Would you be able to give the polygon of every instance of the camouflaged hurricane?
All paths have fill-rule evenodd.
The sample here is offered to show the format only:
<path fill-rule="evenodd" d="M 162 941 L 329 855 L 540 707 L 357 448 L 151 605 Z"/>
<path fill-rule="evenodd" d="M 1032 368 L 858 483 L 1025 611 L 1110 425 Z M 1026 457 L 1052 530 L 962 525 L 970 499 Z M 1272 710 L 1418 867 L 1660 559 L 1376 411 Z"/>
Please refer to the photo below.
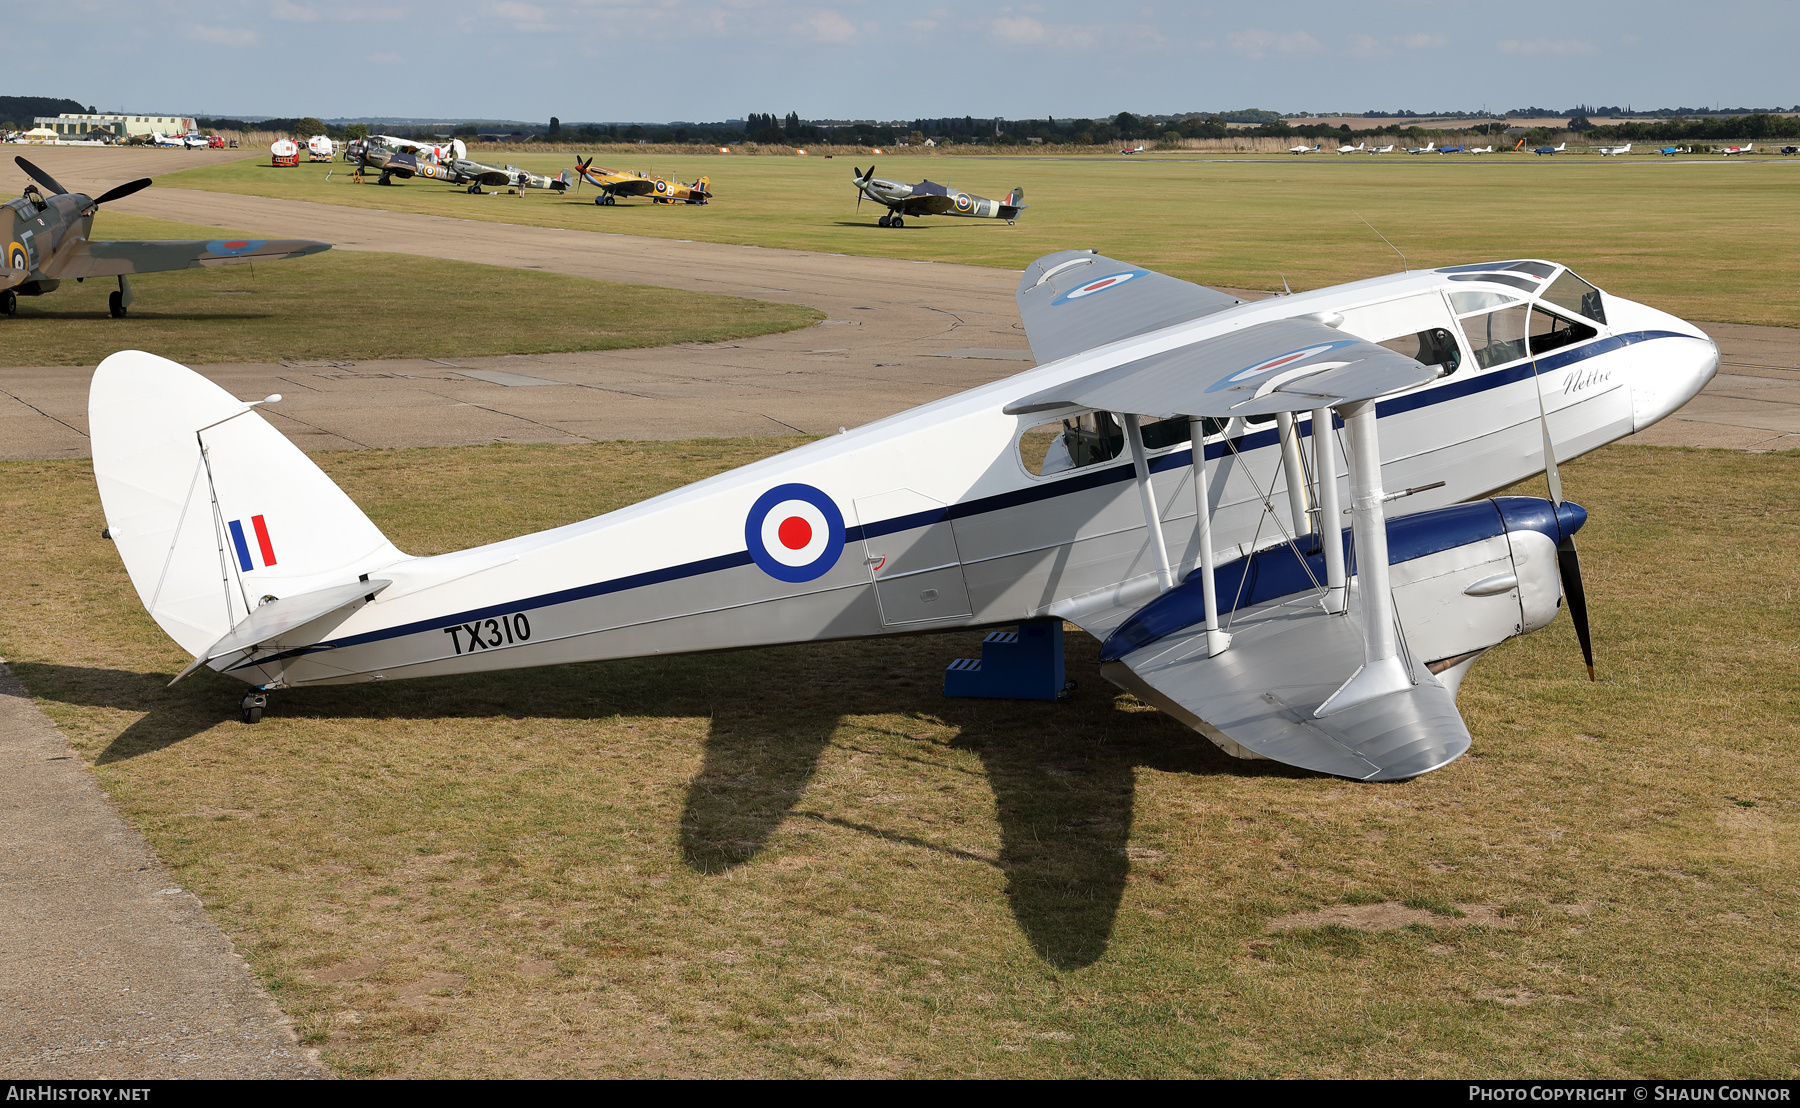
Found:
<path fill-rule="evenodd" d="M 119 286 L 108 299 L 112 317 L 123 318 L 134 299 L 128 275 L 304 256 L 331 249 L 330 243 L 293 239 L 143 240 L 90 240 L 89 235 L 95 213 L 102 204 L 134 194 L 152 183 L 148 177 L 115 187 L 96 198 L 67 191 L 54 178 L 21 156 L 14 161 L 51 195 L 46 197 L 30 184 L 20 198 L 3 205 L 6 253 L 0 273 L 0 315 L 16 315 L 18 295 L 37 296 L 56 290 L 64 280 L 116 276 Z"/>

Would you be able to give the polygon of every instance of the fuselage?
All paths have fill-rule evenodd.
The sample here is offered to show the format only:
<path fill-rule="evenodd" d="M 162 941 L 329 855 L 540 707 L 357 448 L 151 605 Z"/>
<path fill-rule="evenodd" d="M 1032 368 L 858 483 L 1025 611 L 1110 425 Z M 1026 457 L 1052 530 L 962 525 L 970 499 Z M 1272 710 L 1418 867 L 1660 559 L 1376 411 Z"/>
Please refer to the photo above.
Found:
<path fill-rule="evenodd" d="M 393 583 L 313 646 L 268 653 L 227 670 L 247 682 L 270 686 L 345 682 L 1004 624 L 1040 617 L 1065 617 L 1102 636 L 1158 592 L 1155 558 L 1128 456 L 1107 453 L 1106 420 L 1083 409 L 1008 417 L 1004 405 L 1065 381 L 1274 319 L 1325 313 L 1346 334 L 1455 366 L 1430 384 L 1383 399 L 1378 406 L 1384 487 L 1398 490 L 1443 483 L 1391 504 L 1394 517 L 1481 496 L 1543 471 L 1540 400 L 1562 461 L 1647 427 L 1690 399 L 1717 370 L 1718 350 L 1696 326 L 1611 294 L 1564 309 L 1546 302 L 1543 341 L 1524 338 L 1527 285 L 1564 272 L 1545 262 L 1400 274 L 1246 304 L 1064 358 L 581 523 L 429 559 L 381 555 L 357 570 Z M 1215 556 L 1226 561 L 1279 543 L 1306 523 L 1276 472 L 1281 452 L 1274 423 L 1231 422 L 1207 437 Z M 1146 430 L 1158 523 L 1179 578 L 1199 563 L 1190 449 L 1185 433 L 1158 437 Z M 285 581 L 290 591 L 342 583 Z"/>

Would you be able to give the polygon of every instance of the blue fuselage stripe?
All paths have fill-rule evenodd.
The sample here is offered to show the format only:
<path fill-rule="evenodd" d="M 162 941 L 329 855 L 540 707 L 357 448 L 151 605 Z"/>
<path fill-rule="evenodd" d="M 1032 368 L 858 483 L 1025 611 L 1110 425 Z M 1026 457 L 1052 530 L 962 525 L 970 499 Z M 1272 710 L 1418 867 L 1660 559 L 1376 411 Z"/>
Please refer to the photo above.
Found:
<path fill-rule="evenodd" d="M 243 668 L 321 650 L 345 648 L 453 626 L 495 616 L 539 609 L 753 564 L 747 550 L 535 596 L 510 603 L 441 616 L 295 649 L 239 665 Z M 1093 468 L 1056 481 L 865 525 L 845 527 L 845 544 L 905 531 L 950 519 L 968 518 L 1136 479 L 1132 464 Z M 1559 369 L 1591 357 L 1651 339 L 1693 337 L 1671 331 L 1641 331 L 1604 338 L 1582 346 L 1557 351 L 1534 360 L 1378 403 L 1378 417 L 1400 414 L 1508 385 Z M 1236 452 L 1246 453 L 1278 443 L 1278 432 L 1274 428 L 1242 435 L 1236 442 Z M 1149 460 L 1153 473 L 1191 466 L 1191 446 Z M 1205 445 L 1208 460 L 1220 459 L 1233 451 L 1222 441 Z M 231 526 L 245 570 L 251 569 L 241 530 L 235 521 Z"/>
<path fill-rule="evenodd" d="M 254 568 L 250 555 L 245 535 L 239 520 L 231 520 L 228 526 L 235 548 L 241 570 L 249 573 Z"/>

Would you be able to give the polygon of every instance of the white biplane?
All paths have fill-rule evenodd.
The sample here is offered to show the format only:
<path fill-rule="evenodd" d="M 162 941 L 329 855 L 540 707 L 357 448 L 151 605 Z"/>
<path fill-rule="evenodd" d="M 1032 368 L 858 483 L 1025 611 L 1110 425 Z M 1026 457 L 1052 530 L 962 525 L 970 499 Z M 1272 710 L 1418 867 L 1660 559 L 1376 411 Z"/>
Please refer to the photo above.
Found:
<path fill-rule="evenodd" d="M 94 468 L 110 534 L 149 613 L 195 659 L 179 678 L 206 666 L 249 683 L 243 718 L 259 719 L 269 689 L 1068 619 L 1101 640 L 1104 674 L 1235 753 L 1363 780 L 1407 778 L 1448 764 L 1471 743 L 1454 696 L 1471 664 L 1495 644 L 1551 623 L 1566 595 L 1592 671 L 1573 535 L 1587 513 L 1562 499 L 1554 464 L 1651 425 L 1687 401 L 1717 372 L 1718 348 L 1693 324 L 1598 290 L 1557 263 L 1519 260 L 1410 272 L 1252 303 L 1086 251 L 1042 257 L 1025 271 L 1016 297 L 1038 367 L 585 521 L 452 554 L 405 555 L 297 448 L 245 403 L 177 364 L 143 352 L 118 352 L 97 367 L 89 399 Z M 1549 467 L 1553 498 L 1477 499 Z"/>

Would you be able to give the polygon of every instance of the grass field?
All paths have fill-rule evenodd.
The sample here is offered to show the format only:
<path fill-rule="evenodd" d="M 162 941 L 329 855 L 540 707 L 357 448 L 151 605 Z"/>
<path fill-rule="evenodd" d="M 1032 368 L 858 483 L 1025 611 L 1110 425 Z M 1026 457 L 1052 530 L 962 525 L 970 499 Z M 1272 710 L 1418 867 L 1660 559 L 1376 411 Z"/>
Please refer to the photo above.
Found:
<path fill-rule="evenodd" d="M 335 251 L 300 259 L 133 276 L 134 303 L 126 321 L 110 319 L 107 296 L 118 286 L 113 279 L 69 282 L 43 297 L 21 297 L 16 317 L 0 320 L 0 366 L 93 365 L 125 344 L 191 364 L 320 358 L 363 359 L 441 355 L 450 345 L 461 357 L 629 348 L 741 338 L 810 326 L 824 315 L 806 307 L 516 269 L 381 253 Z M 96 219 L 95 236 L 120 239 L 233 237 L 244 232 L 106 212 Z"/>
<path fill-rule="evenodd" d="M 718 198 L 706 207 L 656 206 L 646 201 L 596 208 L 586 187 L 573 196 L 475 197 L 441 184 L 416 181 L 389 188 L 349 184 L 343 166 L 273 169 L 252 159 L 161 176 L 158 184 L 490 220 L 767 246 L 1019 268 L 1050 250 L 1091 247 L 1190 280 L 1231 287 L 1304 289 L 1392 272 L 1400 263 L 1357 214 L 1385 233 L 1416 267 L 1533 255 L 1566 262 L 1603 287 L 1692 319 L 1800 327 L 1800 257 L 1789 246 L 1800 232 L 1800 165 L 1788 160 L 1689 163 L 1658 159 L 1317 157 L 1252 160 L 1147 155 L 1129 159 L 968 157 L 891 159 L 876 169 L 912 180 L 923 174 L 993 198 L 1022 185 L 1029 208 L 1014 227 L 997 220 L 914 219 L 899 231 L 874 226 L 881 212 L 866 202 L 856 211 L 850 158 L 663 156 L 626 166 L 690 180 L 708 174 Z M 571 164 L 567 155 L 520 155 L 526 168 L 553 173 Z"/>
<path fill-rule="evenodd" d="M 1097 678 L 1092 640 L 1070 635 L 1077 698 L 1063 705 L 944 701 L 942 666 L 977 649 L 972 633 L 278 693 L 260 726 L 236 723 L 237 684 L 209 675 L 164 688 L 187 659 L 146 618 L 106 540 L 88 465 L 75 461 L 0 464 L 9 509 L 0 516 L 0 649 L 124 811 L 217 921 L 341 1075 L 1502 1076 L 1793 1076 L 1800 1068 L 1800 698 L 1792 553 L 1800 534 L 1800 457 L 1615 446 L 1564 467 L 1568 490 L 1594 513 L 1582 539 L 1602 680 L 1588 684 L 1567 622 L 1497 649 L 1475 667 L 1459 699 L 1476 744 L 1460 762 L 1409 783 L 1368 786 L 1235 760 Z M 583 446 L 508 446 L 314 455 L 402 548 L 427 554 L 571 521 L 760 457 L 788 444 L 761 440 Z"/>

